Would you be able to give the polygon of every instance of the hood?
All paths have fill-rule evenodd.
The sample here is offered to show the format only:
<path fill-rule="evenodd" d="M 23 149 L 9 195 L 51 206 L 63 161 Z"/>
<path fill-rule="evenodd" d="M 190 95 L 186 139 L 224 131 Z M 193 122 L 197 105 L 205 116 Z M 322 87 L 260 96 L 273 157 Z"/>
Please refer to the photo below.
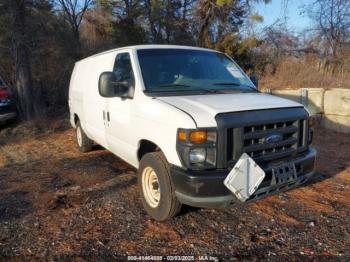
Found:
<path fill-rule="evenodd" d="M 304 106 L 294 101 L 262 93 L 236 93 L 234 94 L 212 94 L 204 95 L 182 96 L 156 97 L 158 99 L 179 109 L 189 114 L 195 120 L 197 127 L 209 127 L 216 126 L 215 116 L 220 113 L 221 113 L 266 109 L 296 107 L 300 107 Z"/>

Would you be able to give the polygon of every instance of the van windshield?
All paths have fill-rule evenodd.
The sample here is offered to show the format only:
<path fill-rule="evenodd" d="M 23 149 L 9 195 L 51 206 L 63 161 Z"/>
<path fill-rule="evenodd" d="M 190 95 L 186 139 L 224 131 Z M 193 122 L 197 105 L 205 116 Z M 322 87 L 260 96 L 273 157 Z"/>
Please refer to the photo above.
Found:
<path fill-rule="evenodd" d="M 256 88 L 249 78 L 243 72 L 236 63 L 223 54 L 217 52 L 201 50 L 181 49 L 142 49 L 137 51 L 138 58 L 146 90 L 146 92 L 153 93 L 202 93 L 217 93 L 234 91 L 249 92 L 255 92 Z"/>

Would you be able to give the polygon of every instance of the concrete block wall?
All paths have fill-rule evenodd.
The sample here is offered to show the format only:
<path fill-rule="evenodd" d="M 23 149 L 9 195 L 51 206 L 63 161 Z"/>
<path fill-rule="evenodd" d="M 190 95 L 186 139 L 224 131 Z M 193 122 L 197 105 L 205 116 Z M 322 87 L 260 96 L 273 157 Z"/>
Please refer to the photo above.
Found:
<path fill-rule="evenodd" d="M 305 90 L 307 93 L 306 105 L 312 114 L 323 114 L 324 112 L 324 100 L 325 90 L 322 88 L 304 88 L 299 90 L 301 91 Z"/>
<path fill-rule="evenodd" d="M 278 96 L 296 101 L 304 104 L 313 115 L 317 116 L 319 120 L 321 125 L 327 128 L 340 132 L 346 133 L 350 133 L 350 89 L 335 89 L 325 90 L 321 88 L 302 88 L 300 89 L 296 89 L 272 90 L 271 93 Z"/>
<path fill-rule="evenodd" d="M 337 131 L 346 133 L 350 133 L 350 89 L 332 89 L 325 92 L 324 103 L 324 116 L 322 119 L 322 124 L 327 128 L 333 129 Z"/>

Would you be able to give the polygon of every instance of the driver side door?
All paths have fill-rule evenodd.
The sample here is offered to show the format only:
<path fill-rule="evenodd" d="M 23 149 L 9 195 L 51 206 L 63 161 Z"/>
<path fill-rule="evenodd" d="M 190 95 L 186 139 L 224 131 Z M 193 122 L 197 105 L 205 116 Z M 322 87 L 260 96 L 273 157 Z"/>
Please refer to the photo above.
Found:
<path fill-rule="evenodd" d="M 112 98 L 107 98 L 106 103 L 107 112 L 106 116 L 107 120 L 107 141 L 109 150 L 110 150 L 121 158 L 130 163 L 134 162 L 134 154 L 135 150 L 132 144 L 132 132 L 129 131 L 133 128 L 131 121 L 131 109 L 135 99 L 116 97 Z M 131 52 L 123 51 L 116 54 L 113 70 L 117 82 L 126 82 L 135 87 L 135 79 L 131 61 L 132 57 Z"/>

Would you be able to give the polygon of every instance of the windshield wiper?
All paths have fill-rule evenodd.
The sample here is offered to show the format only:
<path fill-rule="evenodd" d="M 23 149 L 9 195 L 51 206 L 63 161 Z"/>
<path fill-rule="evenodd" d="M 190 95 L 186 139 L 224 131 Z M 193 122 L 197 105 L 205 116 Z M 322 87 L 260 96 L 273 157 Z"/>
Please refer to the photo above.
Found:
<path fill-rule="evenodd" d="M 156 87 L 191 87 L 190 85 L 182 84 L 178 84 L 172 83 L 174 84 L 162 84 Z"/>
<path fill-rule="evenodd" d="M 212 85 L 222 85 L 222 86 L 226 85 L 230 85 L 241 86 L 241 84 L 236 82 L 218 82 L 220 83 L 215 83 Z"/>
<path fill-rule="evenodd" d="M 246 87 L 250 88 L 250 89 L 258 92 L 259 91 L 255 88 L 251 86 L 245 85 L 239 84 L 241 83 L 233 82 L 220 82 L 218 83 L 214 83 L 213 85 L 229 86 L 230 85 L 239 86 Z"/>
<path fill-rule="evenodd" d="M 222 90 L 212 89 L 195 88 L 195 89 L 180 90 L 183 91 L 201 92 L 203 92 L 213 94 L 223 93 L 220 91 Z M 184 84 L 163 84 L 158 86 L 159 87 L 191 87 L 193 88 L 195 86 L 192 86 Z M 174 92 L 180 91 L 178 90 L 168 90 Z"/>
<path fill-rule="evenodd" d="M 207 93 L 214 94 L 218 94 L 222 93 L 222 90 L 214 89 L 198 89 L 198 91 L 201 91 Z"/>

